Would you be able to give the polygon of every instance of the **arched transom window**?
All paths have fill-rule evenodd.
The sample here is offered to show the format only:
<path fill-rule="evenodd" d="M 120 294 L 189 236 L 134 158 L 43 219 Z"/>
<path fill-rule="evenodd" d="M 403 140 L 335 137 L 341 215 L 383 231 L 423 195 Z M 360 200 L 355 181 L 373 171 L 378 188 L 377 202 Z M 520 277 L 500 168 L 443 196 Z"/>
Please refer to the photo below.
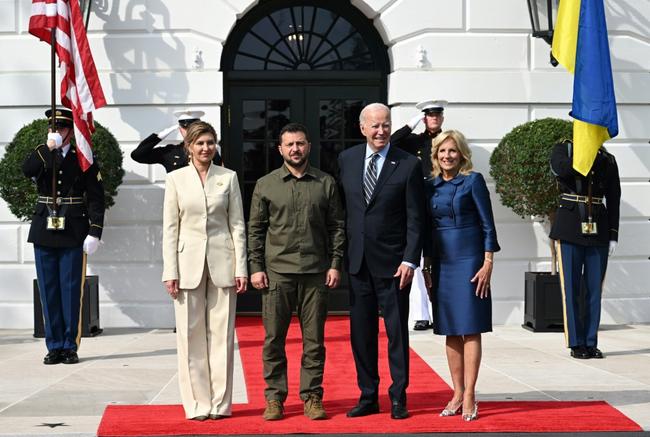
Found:
<path fill-rule="evenodd" d="M 236 52 L 233 70 L 372 70 L 377 68 L 370 50 L 362 35 L 350 22 L 335 11 L 316 6 L 294 6 L 276 10 L 258 20 L 245 34 Z"/>

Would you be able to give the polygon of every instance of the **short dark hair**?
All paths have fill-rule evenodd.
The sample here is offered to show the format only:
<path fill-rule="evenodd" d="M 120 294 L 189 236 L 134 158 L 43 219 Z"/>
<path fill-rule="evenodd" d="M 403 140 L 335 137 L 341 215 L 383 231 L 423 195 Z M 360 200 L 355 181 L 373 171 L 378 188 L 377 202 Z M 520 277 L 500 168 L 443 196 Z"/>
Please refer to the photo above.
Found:
<path fill-rule="evenodd" d="M 292 122 L 285 125 L 281 130 L 279 134 L 278 141 L 279 146 L 282 144 L 282 139 L 283 135 L 287 132 L 291 133 L 295 133 L 299 132 L 304 133 L 307 142 L 310 142 L 309 135 L 307 129 L 303 124 L 299 123 Z"/>

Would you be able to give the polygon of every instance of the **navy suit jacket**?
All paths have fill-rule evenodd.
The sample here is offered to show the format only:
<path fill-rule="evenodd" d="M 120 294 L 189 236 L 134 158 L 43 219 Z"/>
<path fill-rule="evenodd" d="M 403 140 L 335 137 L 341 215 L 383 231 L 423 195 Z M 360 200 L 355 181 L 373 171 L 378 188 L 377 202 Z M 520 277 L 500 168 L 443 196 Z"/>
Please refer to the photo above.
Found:
<path fill-rule="evenodd" d="M 339 156 L 339 182 L 346 212 L 347 255 L 345 259 L 346 270 L 351 274 L 358 274 L 365 256 L 366 264 L 372 276 L 382 278 L 391 278 L 403 260 L 419 266 L 423 241 L 424 209 L 423 179 L 420 161 L 408 153 L 395 147 L 391 146 L 386 157 L 370 202 L 366 207 L 362 189 L 366 144 L 361 144 L 344 151 Z"/>

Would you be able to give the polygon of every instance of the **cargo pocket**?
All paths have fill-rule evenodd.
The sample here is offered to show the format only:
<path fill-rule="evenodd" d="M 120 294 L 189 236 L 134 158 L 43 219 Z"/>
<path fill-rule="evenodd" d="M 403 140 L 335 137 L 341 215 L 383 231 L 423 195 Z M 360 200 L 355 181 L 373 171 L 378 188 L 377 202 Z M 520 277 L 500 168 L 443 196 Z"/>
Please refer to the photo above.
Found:
<path fill-rule="evenodd" d="M 261 290 L 262 298 L 262 313 L 265 319 L 268 319 L 276 312 L 274 307 L 275 305 L 274 301 L 276 300 L 278 291 L 278 284 L 273 282 L 269 281 L 269 287 Z"/>
<path fill-rule="evenodd" d="M 275 332 L 278 328 L 279 323 L 279 294 L 280 292 L 278 282 L 272 282 L 269 278 L 269 287 L 262 290 L 262 307 L 263 323 L 267 336 L 275 337 Z"/>

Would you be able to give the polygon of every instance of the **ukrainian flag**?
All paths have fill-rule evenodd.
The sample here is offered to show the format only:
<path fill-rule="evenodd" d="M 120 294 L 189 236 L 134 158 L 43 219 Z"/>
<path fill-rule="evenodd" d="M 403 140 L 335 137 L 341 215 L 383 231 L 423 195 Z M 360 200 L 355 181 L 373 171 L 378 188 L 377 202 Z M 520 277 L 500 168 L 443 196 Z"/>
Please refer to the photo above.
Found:
<path fill-rule="evenodd" d="M 600 145 L 618 134 L 617 114 L 603 0 L 560 0 L 552 47 L 553 56 L 570 72 L 574 74 L 574 84 L 572 110 L 570 114 L 574 119 L 573 130 L 573 168 L 585 176 L 590 170 Z"/>

